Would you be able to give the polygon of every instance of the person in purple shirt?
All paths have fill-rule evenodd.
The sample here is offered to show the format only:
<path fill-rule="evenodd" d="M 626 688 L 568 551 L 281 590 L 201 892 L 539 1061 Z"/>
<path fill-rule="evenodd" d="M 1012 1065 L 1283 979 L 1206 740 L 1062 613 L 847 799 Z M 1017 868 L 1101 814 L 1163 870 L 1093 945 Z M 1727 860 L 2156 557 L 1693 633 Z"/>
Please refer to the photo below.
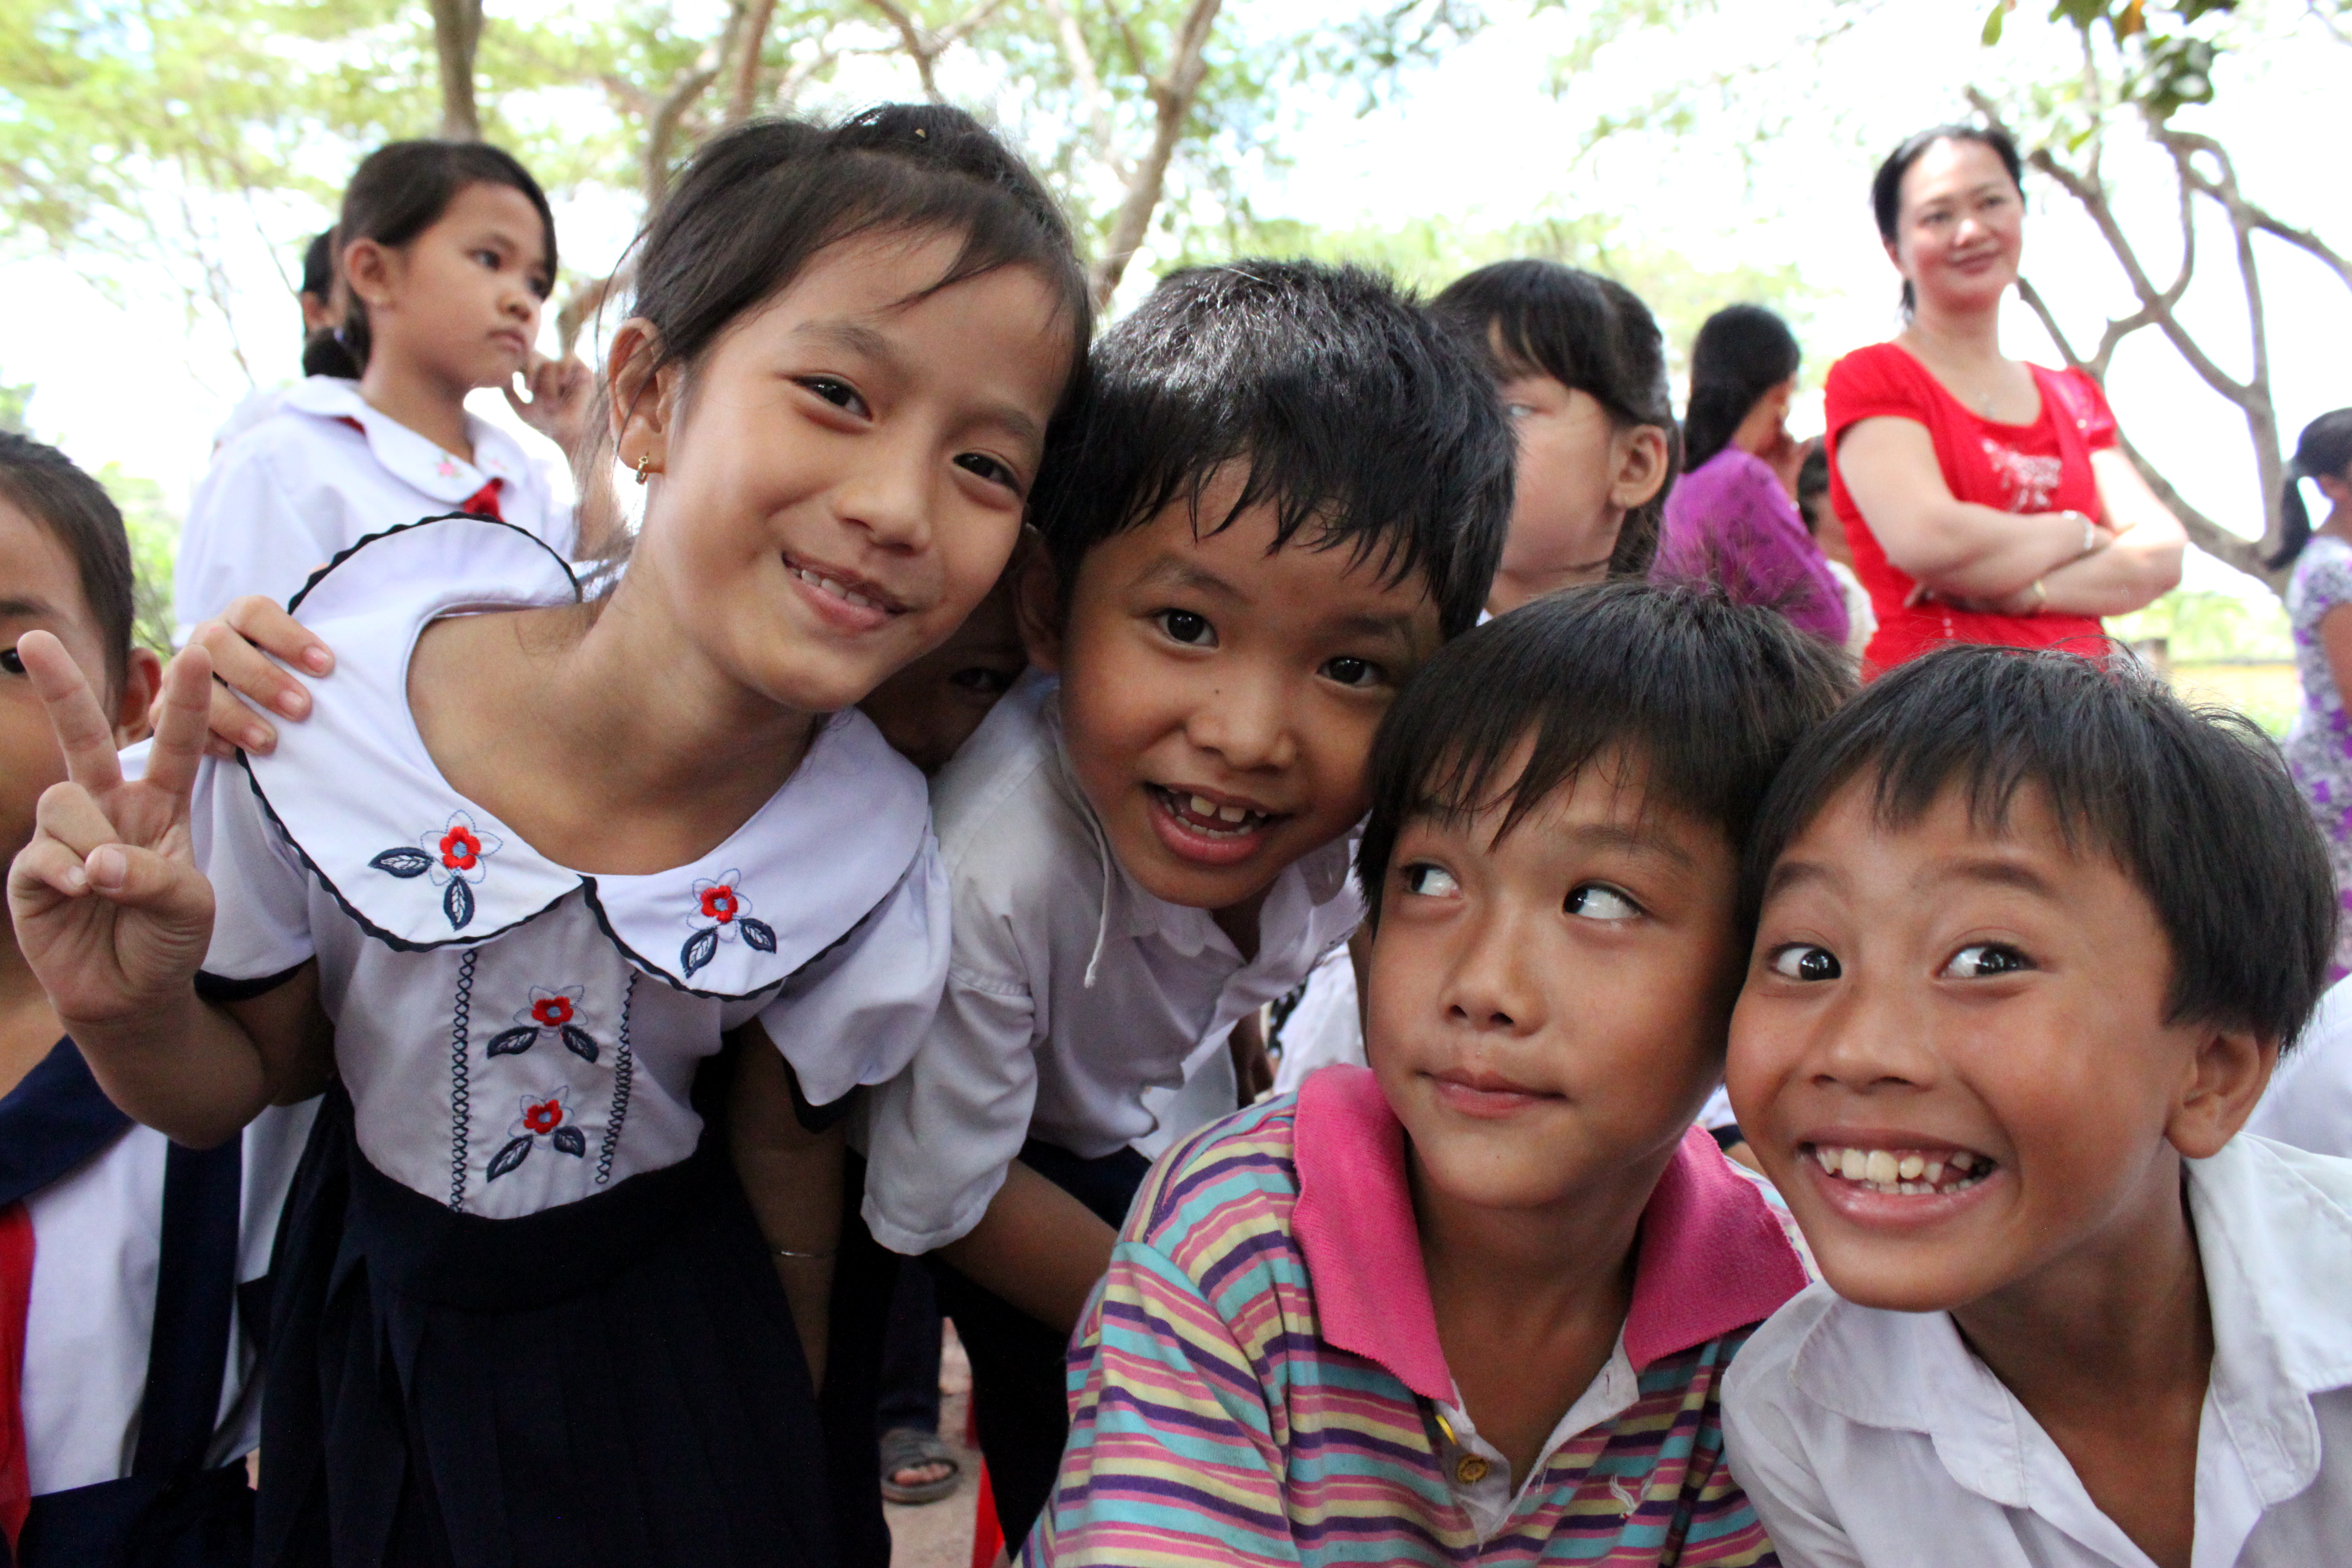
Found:
<path fill-rule="evenodd" d="M 1653 578 L 1664 582 L 1714 582 L 1735 600 L 1779 608 L 1798 627 L 1843 647 L 1850 627 L 1845 603 L 1822 552 L 1805 526 L 1791 496 L 1801 451 L 1784 424 L 1801 354 L 1794 335 L 1779 317 L 1759 306 L 1734 305 L 1714 313 L 1702 327 L 1693 346 L 1690 397 L 1685 422 L 1685 470 L 1668 496 Z"/>

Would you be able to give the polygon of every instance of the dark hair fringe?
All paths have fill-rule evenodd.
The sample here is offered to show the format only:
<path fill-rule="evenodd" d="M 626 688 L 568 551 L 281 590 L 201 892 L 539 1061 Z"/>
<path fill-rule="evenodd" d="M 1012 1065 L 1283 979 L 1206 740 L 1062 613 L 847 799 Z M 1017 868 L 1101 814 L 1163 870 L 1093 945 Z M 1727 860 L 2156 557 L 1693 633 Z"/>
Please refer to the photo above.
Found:
<path fill-rule="evenodd" d="M 1507 801 L 1498 839 L 1580 771 L 1613 752 L 1645 795 L 1721 828 L 1735 852 L 1742 846 L 1776 770 L 1800 738 L 1832 714 L 1854 689 L 1851 661 L 1769 609 L 1738 605 L 1706 587 L 1619 582 L 1549 594 L 1478 627 L 1439 652 L 1413 679 L 1383 718 L 1370 760 L 1370 808 L 1358 855 L 1358 875 L 1377 923 L 1394 843 L 1408 822 L 1431 818 L 1455 822 Z M 1524 743 L 1531 748 L 1515 777 L 1503 776 Z"/>
<path fill-rule="evenodd" d="M 1765 393 L 1795 376 L 1801 362 L 1801 350 L 1792 331 L 1779 315 L 1760 306 L 1737 303 L 1716 311 L 1703 324 L 1694 342 L 1691 359 L 1691 388 L 1683 426 L 1685 472 L 1693 471 L 1720 453 Z"/>
<path fill-rule="evenodd" d="M 1611 279 L 1546 259 L 1516 259 L 1478 268 L 1450 284 L 1432 303 L 1432 311 L 1501 380 L 1533 370 L 1600 401 L 1620 426 L 1654 426 L 1666 437 L 1667 470 L 1653 500 L 1627 512 L 1608 566 L 1611 577 L 1635 578 L 1645 574 L 1656 552 L 1666 498 L 1676 475 L 1683 471 L 1680 434 L 1672 407 L 1664 337 L 1647 306 L 1633 292 Z"/>
<path fill-rule="evenodd" d="M 2064 651 L 1954 645 L 1896 667 L 1798 747 L 1769 792 L 1747 849 L 1742 904 L 1752 922 L 1778 860 L 1845 786 L 1865 776 L 1878 822 L 1900 831 L 1958 790 L 1979 832 L 2000 834 L 2020 795 L 2030 789 L 2046 804 L 2071 849 L 2111 857 L 2149 900 L 2171 946 L 2172 976 L 2165 1019 L 2244 1029 L 2287 1046 L 2300 1033 L 2326 984 L 2338 914 L 2333 872 L 2314 820 L 2271 741 L 2241 715 L 2218 708 L 2190 708 L 2127 653 L 2092 658 Z"/>
<path fill-rule="evenodd" d="M 1276 507 L 1276 548 L 1302 534 L 1310 549 L 1346 547 L 1392 583 L 1423 574 L 1448 637 L 1474 624 L 1490 586 L 1511 510 L 1513 444 L 1490 377 L 1404 290 L 1364 268 L 1250 260 L 1172 272 L 1096 349 L 1090 396 L 1054 447 L 1034 497 L 1033 515 L 1066 594 L 1088 549 L 1183 500 L 1195 508 L 1198 531 L 1213 534 L 1261 503 Z M 1223 466 L 1247 464 L 1244 490 L 1222 518 L 1197 516 L 1204 489 Z"/>
<path fill-rule="evenodd" d="M 352 243 L 362 238 L 393 248 L 408 244 L 442 217 L 453 201 L 467 187 L 480 183 L 513 188 L 529 199 L 542 222 L 546 268 L 551 280 L 557 274 L 558 256 L 552 212 L 542 189 L 518 159 L 486 142 L 416 140 L 388 143 L 363 159 L 346 187 L 331 246 L 336 269 Z M 342 323 L 325 343 L 318 332 L 306 341 L 303 361 L 305 374 L 338 374 L 355 378 L 365 370 L 372 347 L 364 301 L 347 294 Z"/>
<path fill-rule="evenodd" d="M 2281 548 L 2263 563 L 2269 569 L 2279 570 L 2293 564 L 2306 546 L 2313 531 L 2299 488 L 2300 481 L 2326 477 L 2352 480 L 2352 407 L 2324 414 L 2305 426 L 2282 484 L 2281 501 L 2283 533 Z"/>
<path fill-rule="evenodd" d="M 101 484 L 57 448 L 17 433 L 0 431 L 0 495 L 55 537 L 75 562 L 83 595 L 104 646 L 110 695 L 119 691 L 127 674 L 135 623 L 134 573 L 125 525 L 119 509 Z"/>
<path fill-rule="evenodd" d="M 1916 160 L 1937 142 L 1944 141 L 1972 142 L 1990 148 L 1998 155 L 2013 184 L 2021 192 L 2023 163 L 2012 136 L 2002 127 L 1954 122 L 1939 125 L 1912 134 L 1885 159 L 1874 173 L 1870 192 L 1873 212 L 1882 241 L 1890 246 L 1896 242 L 1900 214 L 1902 181 Z M 1901 288 L 1900 307 L 1906 320 L 1916 308 L 1916 292 L 1907 279 Z"/>

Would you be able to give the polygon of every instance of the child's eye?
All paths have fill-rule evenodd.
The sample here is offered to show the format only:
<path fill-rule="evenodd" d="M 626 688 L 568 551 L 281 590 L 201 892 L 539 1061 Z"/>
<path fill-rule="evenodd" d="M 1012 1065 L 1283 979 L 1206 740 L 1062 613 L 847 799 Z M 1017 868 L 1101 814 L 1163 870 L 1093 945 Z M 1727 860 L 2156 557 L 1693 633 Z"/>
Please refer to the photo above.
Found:
<path fill-rule="evenodd" d="M 1161 630 L 1173 640 L 1187 646 L 1214 647 L 1214 630 L 1206 618 L 1196 613 L 1183 610 L 1171 609 L 1160 612 L 1157 618 Z"/>
<path fill-rule="evenodd" d="M 820 398 L 844 410 L 862 415 L 867 411 L 865 402 L 854 387 L 838 378 L 824 376 L 800 378 L 798 384 Z"/>
<path fill-rule="evenodd" d="M 1000 696 L 1008 690 L 1015 677 L 1004 671 L 985 667 L 969 667 L 953 672 L 948 679 L 950 686 L 991 699 Z"/>
<path fill-rule="evenodd" d="M 16 676 L 26 675 L 26 671 L 16 647 L 13 645 L 0 651 L 0 672 Z"/>
<path fill-rule="evenodd" d="M 1588 919 L 1614 921 L 1634 919 L 1643 912 L 1632 900 L 1620 890 L 1603 884 L 1583 884 L 1570 890 L 1565 901 L 1566 912 Z"/>
<path fill-rule="evenodd" d="M 1941 977 L 1959 979 L 1987 978 L 2029 970 L 2033 966 L 2024 954 L 2012 947 L 1997 943 L 1976 943 L 1964 947 L 1953 955 L 1941 973 Z"/>
<path fill-rule="evenodd" d="M 1459 884 L 1451 873 L 1437 866 L 1426 863 L 1413 863 L 1401 868 L 1400 879 L 1405 891 L 1411 894 L 1433 897 L 1451 897 L 1460 892 Z"/>
<path fill-rule="evenodd" d="M 1535 412 L 1533 405 L 1521 402 L 1508 402 L 1504 405 L 1504 411 L 1507 418 L 1517 419 L 1528 417 Z"/>
<path fill-rule="evenodd" d="M 1842 976 L 1842 966 L 1834 954 L 1823 948 L 1812 944 L 1794 943 L 1777 949 L 1768 958 L 1768 965 L 1775 974 L 1786 979 L 1810 983 L 1829 981 Z"/>
<path fill-rule="evenodd" d="M 1387 674 L 1381 667 L 1366 659 L 1347 655 L 1327 661 L 1321 672 L 1325 677 L 1345 686 L 1354 688 L 1369 688 L 1380 685 Z"/>
<path fill-rule="evenodd" d="M 473 252 L 474 258 L 488 270 L 495 272 L 500 269 L 503 264 L 503 259 L 499 253 L 494 249 L 483 248 Z"/>
<path fill-rule="evenodd" d="M 953 460 L 956 464 L 979 477 L 1017 492 L 1019 489 L 1018 476 L 1006 465 L 998 459 L 978 453 L 961 454 Z"/>

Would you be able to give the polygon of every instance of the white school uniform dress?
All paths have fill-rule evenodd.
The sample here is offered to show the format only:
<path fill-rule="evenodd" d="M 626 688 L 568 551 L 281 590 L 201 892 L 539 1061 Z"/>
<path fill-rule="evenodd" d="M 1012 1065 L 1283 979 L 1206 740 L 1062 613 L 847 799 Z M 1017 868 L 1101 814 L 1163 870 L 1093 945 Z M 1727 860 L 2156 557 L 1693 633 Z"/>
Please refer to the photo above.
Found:
<path fill-rule="evenodd" d="M 406 670 L 419 633 L 444 615 L 574 599 L 573 577 L 551 550 L 511 525 L 462 517 L 414 525 L 365 542 L 297 599 L 296 616 L 339 650 L 309 722 L 285 729 L 275 754 L 211 764 L 209 865 L 219 912 L 203 983 L 215 995 L 256 994 L 314 960 L 341 1088 L 321 1116 L 322 1133 L 347 1128 L 349 1204 L 297 1184 L 286 1270 L 324 1311 L 293 1332 L 320 1336 L 319 1365 L 298 1373 L 307 1350 L 274 1353 L 263 1440 L 289 1488 L 427 1464 L 457 1562 L 487 1561 L 505 1540 L 585 1538 L 633 1563 L 705 1562 L 676 1511 L 717 1510 L 706 1528 L 736 1542 L 790 1537 L 774 1560 L 829 1562 L 819 1499 L 802 1485 L 816 1452 L 815 1415 L 765 1249 L 693 1099 L 697 1072 L 730 1030 L 755 1018 L 792 1065 L 805 1101 L 822 1107 L 901 1068 L 935 1006 L 946 969 L 946 888 L 920 776 L 855 709 L 824 720 L 794 773 L 736 833 L 691 864 L 647 875 L 585 874 L 555 863 L 447 784 L 425 750 L 406 701 Z M 400 1405 L 352 1420 L 338 1402 L 391 1397 L 336 1385 L 331 1368 L 377 1353 L 404 1357 Z M 338 1554 L 380 1552 L 398 1490 L 353 1487 L 360 1514 L 327 1519 Z M 274 1507 L 265 1479 L 261 1525 L 267 1559 Z M 485 1405 L 492 1385 L 533 1394 Z M 351 1297 L 354 1258 L 370 1285 Z M 790 1360 L 763 1383 L 762 1358 Z"/>
<path fill-rule="evenodd" d="M 909 1068 L 869 1100 L 865 1219 L 883 1246 L 919 1255 L 958 1239 L 975 1226 L 1030 1136 L 1086 1159 L 1099 1159 L 1155 1131 L 1144 1091 L 1181 1084 L 1187 1059 L 1223 1039 L 1238 1018 L 1293 988 L 1356 928 L 1363 912 L 1348 874 L 1348 842 L 1329 844 L 1285 868 L 1265 897 L 1257 956 L 1246 963 L 1206 910 L 1171 904 L 1147 892 L 1118 866 L 1073 774 L 1063 745 L 1056 679 L 1034 670 L 1013 688 L 933 783 L 933 810 L 952 892 L 952 956 L 940 1011 Z"/>
<path fill-rule="evenodd" d="M 1723 1420 L 1730 1464 L 1790 1568 L 1865 1563 L 1879 1568 L 2146 1568 L 2150 1561 L 2092 1501 L 2057 1445 L 1963 1342 L 1948 1313 L 1901 1313 L 1856 1306 L 1818 1283 L 1784 1307 L 1749 1339 L 1727 1376 Z M 2199 1568 L 2309 1568 L 2352 1560 L 2352 1164 L 2241 1133 L 2214 1158 L 2188 1163 L 2188 1202 L 2202 1261 L 2216 1347 L 2198 1441 L 2193 1564 Z"/>
<path fill-rule="evenodd" d="M 468 464 L 367 404 L 353 380 L 313 375 L 282 391 L 274 412 L 225 446 L 194 493 L 180 544 L 174 580 L 174 613 L 182 640 L 197 622 L 219 614 L 237 595 L 258 593 L 284 603 L 313 573 L 367 536 L 430 516 L 467 510 L 499 519 L 539 539 L 567 559 L 576 546 L 573 510 L 552 496 L 546 476 L 509 433 L 472 415 L 466 417 L 476 461 Z"/>

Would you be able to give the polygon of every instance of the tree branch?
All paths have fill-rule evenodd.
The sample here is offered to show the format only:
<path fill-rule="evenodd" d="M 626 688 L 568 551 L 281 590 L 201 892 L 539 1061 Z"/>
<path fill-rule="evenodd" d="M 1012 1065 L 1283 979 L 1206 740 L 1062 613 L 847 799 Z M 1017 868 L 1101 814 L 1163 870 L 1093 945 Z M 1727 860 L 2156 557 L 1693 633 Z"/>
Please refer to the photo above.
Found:
<path fill-rule="evenodd" d="M 443 108 L 440 136 L 450 141 L 479 141 L 480 128 L 475 93 L 474 68 L 483 19 L 482 0 L 430 0 Z"/>
<path fill-rule="evenodd" d="M 881 14 L 899 34 L 903 50 L 914 62 L 925 97 L 934 104 L 945 101 L 937 85 L 934 68 L 938 51 L 918 22 L 905 10 L 891 0 L 867 0 L 867 4 Z"/>
<path fill-rule="evenodd" d="M 1045 0 L 1045 7 L 1055 24 L 1059 42 L 1087 110 L 1088 134 L 1097 158 L 1109 164 L 1114 159 L 1113 133 L 1109 110 L 1094 58 L 1076 17 L 1066 0 Z"/>
<path fill-rule="evenodd" d="M 749 118 L 757 100 L 760 70 L 765 42 L 775 7 L 775 0 L 751 0 L 741 28 L 741 36 L 735 51 L 733 79 L 726 110 L 725 123 L 733 125 Z"/>
<path fill-rule="evenodd" d="M 1193 0 L 1180 26 L 1166 71 L 1146 82 L 1155 107 L 1153 139 L 1129 181 L 1103 251 L 1089 271 L 1097 308 L 1108 305 L 1127 266 L 1148 235 L 1150 223 L 1163 193 L 1167 170 L 1206 74 L 1205 50 L 1221 5 L 1221 0 Z"/>

